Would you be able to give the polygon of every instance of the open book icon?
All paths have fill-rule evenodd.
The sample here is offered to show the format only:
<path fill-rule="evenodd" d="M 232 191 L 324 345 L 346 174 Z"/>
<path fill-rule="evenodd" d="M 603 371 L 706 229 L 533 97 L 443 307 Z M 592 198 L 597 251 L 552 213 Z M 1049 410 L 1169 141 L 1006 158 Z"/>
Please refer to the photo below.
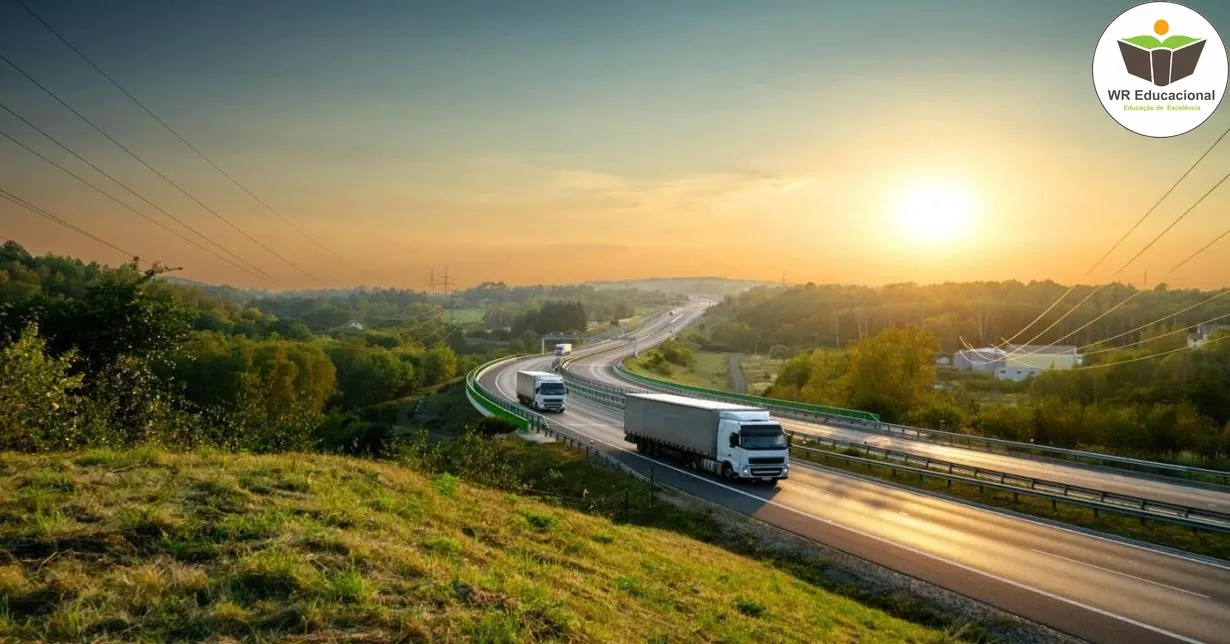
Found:
<path fill-rule="evenodd" d="M 1165 86 L 1191 75 L 1195 69 L 1207 40 L 1175 35 L 1162 41 L 1150 34 L 1118 40 L 1118 45 L 1128 73 L 1152 83 L 1157 86 Z"/>

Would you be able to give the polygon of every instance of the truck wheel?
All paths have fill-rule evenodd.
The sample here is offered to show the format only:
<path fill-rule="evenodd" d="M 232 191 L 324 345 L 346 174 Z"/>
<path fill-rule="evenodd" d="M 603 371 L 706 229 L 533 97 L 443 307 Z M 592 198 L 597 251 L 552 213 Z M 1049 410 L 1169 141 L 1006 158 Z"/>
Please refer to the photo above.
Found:
<path fill-rule="evenodd" d="M 723 478 L 730 480 L 734 480 L 734 472 L 729 463 L 724 463 L 722 469 L 722 474 Z"/>

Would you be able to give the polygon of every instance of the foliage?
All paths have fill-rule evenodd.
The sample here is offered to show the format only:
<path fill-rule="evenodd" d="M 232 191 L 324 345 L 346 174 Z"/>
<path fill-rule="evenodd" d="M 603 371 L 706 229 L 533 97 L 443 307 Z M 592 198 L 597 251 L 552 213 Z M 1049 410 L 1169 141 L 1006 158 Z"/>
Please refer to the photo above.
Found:
<path fill-rule="evenodd" d="M 32 452 L 67 447 L 72 444 L 78 431 L 79 399 L 73 394 L 81 387 L 82 375 L 71 376 L 73 354 L 53 358 L 47 354 L 45 342 L 39 335 L 36 325 L 29 325 L 17 341 L 0 350 L 0 420 L 0 451 L 11 450 Z"/>

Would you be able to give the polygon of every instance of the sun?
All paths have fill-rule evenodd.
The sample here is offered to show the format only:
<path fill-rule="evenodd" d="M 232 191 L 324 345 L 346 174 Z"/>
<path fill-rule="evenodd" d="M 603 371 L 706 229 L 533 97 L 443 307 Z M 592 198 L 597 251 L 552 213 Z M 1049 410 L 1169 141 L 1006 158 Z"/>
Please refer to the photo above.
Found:
<path fill-rule="evenodd" d="M 962 186 L 950 183 L 919 183 L 908 187 L 898 196 L 894 209 L 895 225 L 899 234 L 914 242 L 936 242 L 954 241 L 966 235 L 971 225 L 976 203 L 971 192 Z"/>

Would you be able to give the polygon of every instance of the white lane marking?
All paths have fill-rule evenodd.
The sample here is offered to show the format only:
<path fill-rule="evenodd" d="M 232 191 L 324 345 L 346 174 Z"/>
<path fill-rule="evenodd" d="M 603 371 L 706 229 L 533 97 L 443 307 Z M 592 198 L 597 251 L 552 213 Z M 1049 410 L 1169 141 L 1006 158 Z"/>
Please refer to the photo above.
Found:
<path fill-rule="evenodd" d="M 1068 528 L 1055 524 L 1035 520 L 1016 514 L 1008 514 L 987 509 L 980 506 L 975 506 L 931 495 L 923 494 L 928 497 L 961 504 L 967 507 L 974 507 L 1013 519 L 1022 521 L 1043 527 L 1089 538 L 1120 546 L 1136 549 L 1156 555 L 1171 557 L 1177 559 L 1230 572 L 1230 565 L 1185 555 L 1178 552 L 1154 549 L 1144 545 L 1138 544 L 1079 530 Z"/>
<path fill-rule="evenodd" d="M 1080 565 L 1085 566 L 1147 583 L 1172 590 L 1207 599 L 1212 599 L 1207 595 L 1203 594 L 1129 574 L 1085 562 L 1054 553 L 1033 548 L 1031 548 L 1032 551 Z"/>
<path fill-rule="evenodd" d="M 922 556 L 1028 591 L 1141 628 L 1190 644 L 1204 644 L 1201 640 L 1191 638 L 1121 615 L 1040 589 L 921 550 L 883 538 L 789 506 L 747 492 L 644 456 L 631 450 L 612 444 L 601 439 L 594 439 L 595 441 L 653 463 L 728 491 L 799 515 L 825 524 L 849 531 L 860 536 Z"/>

